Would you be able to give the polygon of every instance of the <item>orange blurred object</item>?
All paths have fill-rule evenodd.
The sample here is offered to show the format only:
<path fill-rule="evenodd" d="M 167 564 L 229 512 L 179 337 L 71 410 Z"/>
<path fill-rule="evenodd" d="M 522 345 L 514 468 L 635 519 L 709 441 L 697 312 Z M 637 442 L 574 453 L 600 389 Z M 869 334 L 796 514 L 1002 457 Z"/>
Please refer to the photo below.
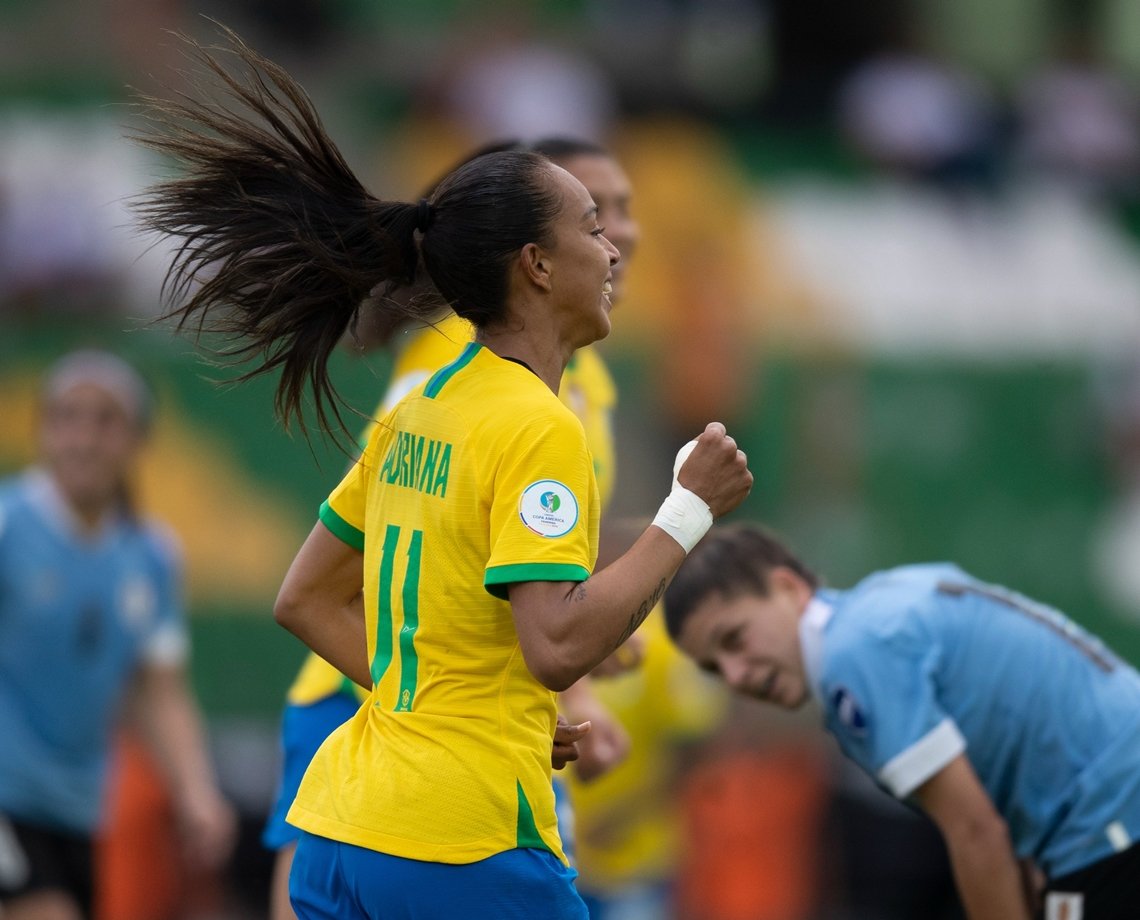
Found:
<path fill-rule="evenodd" d="M 127 732 L 119 734 L 113 756 L 104 828 L 95 843 L 95 920 L 168 920 L 180 916 L 185 887 L 177 829 L 170 798 L 160 772 L 141 742 Z"/>
<path fill-rule="evenodd" d="M 821 828 L 827 797 L 826 773 L 815 748 L 791 745 L 770 750 L 736 752 L 720 756 L 696 768 L 689 776 L 682 791 L 686 851 L 677 887 L 678 916 L 684 920 L 804 920 L 816 906 L 821 874 L 819 861 Z"/>

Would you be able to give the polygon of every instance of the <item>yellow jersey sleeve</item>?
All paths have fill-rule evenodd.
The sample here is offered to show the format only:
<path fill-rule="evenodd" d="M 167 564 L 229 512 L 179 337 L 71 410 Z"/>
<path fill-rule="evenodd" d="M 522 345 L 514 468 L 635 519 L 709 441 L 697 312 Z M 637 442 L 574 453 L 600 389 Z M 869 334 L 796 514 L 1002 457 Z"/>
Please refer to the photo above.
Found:
<path fill-rule="evenodd" d="M 508 584 L 524 581 L 582 581 L 588 578 L 593 565 L 592 546 L 596 546 L 599 504 L 597 486 L 581 423 L 568 412 L 545 413 L 527 421 L 511 420 L 511 437 L 501 453 L 495 473 L 490 514 L 490 556 L 486 564 L 484 585 L 493 596 L 506 599 Z"/>
<path fill-rule="evenodd" d="M 370 459 L 370 447 L 375 438 L 375 433 L 360 458 L 354 463 L 340 483 L 321 506 L 318 518 L 335 537 L 362 553 L 365 546 L 365 519 L 369 477 L 368 472 L 372 467 Z"/>

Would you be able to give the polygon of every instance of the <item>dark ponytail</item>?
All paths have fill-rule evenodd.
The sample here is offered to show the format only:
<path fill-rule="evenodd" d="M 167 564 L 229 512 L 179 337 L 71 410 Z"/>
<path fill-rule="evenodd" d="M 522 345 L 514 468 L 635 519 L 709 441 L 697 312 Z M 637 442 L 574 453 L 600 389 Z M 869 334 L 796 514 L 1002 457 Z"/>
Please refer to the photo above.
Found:
<path fill-rule="evenodd" d="M 254 52 L 228 29 L 229 47 L 207 50 L 187 38 L 190 55 L 222 82 L 222 101 L 198 101 L 182 93 L 175 102 L 144 97 L 155 129 L 136 138 L 147 147 L 180 160 L 187 173 L 151 188 L 136 205 L 145 228 L 179 240 L 164 286 L 164 296 L 178 304 L 166 315 L 201 332 L 221 333 L 230 340 L 221 356 L 258 362 L 240 380 L 280 368 L 275 407 L 284 422 L 295 416 L 304 428 L 301 408 L 306 389 L 312 390 L 319 427 L 329 433 L 328 406 L 339 424 L 338 397 L 328 374 L 327 359 L 367 298 L 393 323 L 436 316 L 440 302 L 434 297 L 388 297 L 396 288 L 415 283 L 420 248 L 428 277 L 450 307 L 482 329 L 505 318 L 510 262 L 525 244 L 548 242 L 562 202 L 547 159 L 532 151 L 498 150 L 472 158 L 443 178 L 424 204 L 381 202 L 360 184 L 327 134 L 307 94 L 283 69 Z M 244 80 L 230 75 L 214 55 L 220 51 L 235 55 L 244 69 Z"/>
<path fill-rule="evenodd" d="M 274 407 L 284 422 L 295 416 L 304 428 L 301 408 L 306 387 L 312 388 L 319 427 L 329 432 L 328 408 L 339 423 L 338 397 L 327 372 L 327 361 L 345 331 L 354 323 L 361 305 L 379 285 L 383 294 L 414 280 L 418 256 L 414 235 L 418 207 L 412 204 L 383 202 L 368 194 L 329 138 L 307 94 L 284 70 L 256 53 L 228 29 L 229 48 L 207 50 L 187 39 L 189 54 L 223 82 L 223 101 L 200 101 L 181 93 L 176 101 L 143 98 L 153 130 L 136 137 L 145 146 L 178 159 L 186 174 L 154 186 L 135 205 L 144 228 L 178 239 L 177 251 L 164 283 L 164 297 L 177 304 L 166 316 L 197 332 L 221 333 L 229 341 L 218 353 L 233 360 L 260 359 L 240 380 L 281 368 Z M 417 301 L 381 299 L 380 308 L 418 317 Z M 245 70 L 244 79 L 230 75 L 215 55 L 219 50 L 235 55 Z"/>

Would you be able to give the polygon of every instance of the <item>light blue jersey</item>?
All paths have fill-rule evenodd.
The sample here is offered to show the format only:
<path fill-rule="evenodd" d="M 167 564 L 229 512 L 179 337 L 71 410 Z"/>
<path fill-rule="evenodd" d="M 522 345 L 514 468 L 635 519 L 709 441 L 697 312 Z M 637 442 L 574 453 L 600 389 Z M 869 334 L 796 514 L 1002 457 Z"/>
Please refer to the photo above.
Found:
<path fill-rule="evenodd" d="M 800 633 L 810 683 L 824 710 L 826 726 L 847 754 L 894 794 L 903 799 L 964 751 L 1005 822 L 1018 857 L 1032 857 L 1051 878 L 1065 875 L 1122 850 L 1140 838 L 1140 675 L 1059 612 L 1007 590 L 979 582 L 953 565 L 906 566 L 872 575 L 847 592 L 819 591 L 801 620 Z"/>
<path fill-rule="evenodd" d="M 109 742 L 127 684 L 141 663 L 176 664 L 184 659 L 187 643 L 180 608 L 177 571 L 171 544 L 149 528 L 121 519 L 110 521 L 96 537 L 80 537 L 74 519 L 49 477 L 35 470 L 0 484 L 0 813 L 50 828 L 90 834 L 99 820 Z"/>

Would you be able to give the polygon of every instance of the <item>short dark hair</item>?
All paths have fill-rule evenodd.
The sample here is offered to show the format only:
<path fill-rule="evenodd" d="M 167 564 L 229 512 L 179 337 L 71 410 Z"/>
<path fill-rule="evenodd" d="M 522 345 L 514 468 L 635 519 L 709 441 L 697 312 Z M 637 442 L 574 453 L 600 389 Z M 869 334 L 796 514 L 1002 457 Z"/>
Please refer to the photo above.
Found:
<path fill-rule="evenodd" d="M 736 524 L 713 528 L 691 551 L 666 591 L 664 605 L 666 624 L 670 636 L 677 639 L 688 617 L 709 596 L 715 594 L 728 598 L 750 595 L 767 596 L 769 592 L 769 576 L 773 569 L 780 567 L 789 569 L 801 578 L 814 590 L 819 586 L 819 578 L 774 534 L 756 525 Z"/>

